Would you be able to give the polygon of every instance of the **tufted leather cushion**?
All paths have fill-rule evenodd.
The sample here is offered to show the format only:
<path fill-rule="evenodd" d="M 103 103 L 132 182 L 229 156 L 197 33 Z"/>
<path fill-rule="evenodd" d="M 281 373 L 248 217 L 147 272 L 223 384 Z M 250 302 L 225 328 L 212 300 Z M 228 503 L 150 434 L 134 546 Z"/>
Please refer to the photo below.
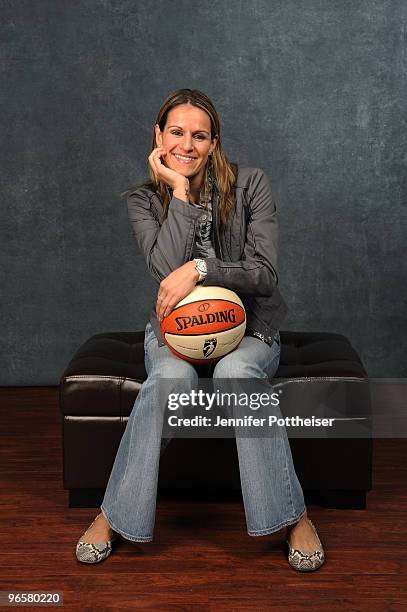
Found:
<path fill-rule="evenodd" d="M 352 376 L 360 378 L 366 378 L 367 374 L 357 353 L 347 338 L 340 334 L 324 332 L 298 332 L 286 331 L 280 333 L 282 345 L 282 350 L 279 368 L 276 374 L 276 378 L 335 376 Z"/>

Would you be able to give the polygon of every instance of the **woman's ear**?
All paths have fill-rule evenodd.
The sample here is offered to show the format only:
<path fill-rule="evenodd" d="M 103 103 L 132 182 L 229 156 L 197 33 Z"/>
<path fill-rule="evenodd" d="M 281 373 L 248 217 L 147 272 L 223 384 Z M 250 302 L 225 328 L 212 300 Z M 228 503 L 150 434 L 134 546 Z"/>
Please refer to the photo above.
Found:
<path fill-rule="evenodd" d="M 155 124 L 155 139 L 157 147 L 162 145 L 162 134 L 158 124 Z"/>

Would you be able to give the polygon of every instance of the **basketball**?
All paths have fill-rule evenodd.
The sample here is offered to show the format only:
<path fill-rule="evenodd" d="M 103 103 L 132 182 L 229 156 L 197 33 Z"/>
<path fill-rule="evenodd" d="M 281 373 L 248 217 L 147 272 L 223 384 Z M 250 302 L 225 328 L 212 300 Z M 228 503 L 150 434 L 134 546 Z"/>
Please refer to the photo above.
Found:
<path fill-rule="evenodd" d="M 214 361 L 224 356 L 237 348 L 245 333 L 246 327 L 246 313 L 242 302 L 236 293 L 226 288 L 215 286 L 205 287 L 198 285 L 189 294 L 177 304 L 169 315 L 162 320 L 161 327 L 163 338 L 167 345 L 174 354 L 188 362 L 201 364 Z"/>

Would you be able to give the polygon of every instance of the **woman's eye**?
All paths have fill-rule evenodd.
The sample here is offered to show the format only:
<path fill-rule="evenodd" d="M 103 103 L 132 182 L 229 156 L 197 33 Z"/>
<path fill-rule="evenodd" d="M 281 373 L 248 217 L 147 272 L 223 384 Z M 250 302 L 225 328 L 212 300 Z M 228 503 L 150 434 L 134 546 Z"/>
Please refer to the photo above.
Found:
<path fill-rule="evenodd" d="M 182 133 L 180 131 L 176 130 L 171 132 L 172 135 L 182 135 Z M 205 138 L 204 137 L 202 134 L 196 134 L 195 137 L 201 140 Z"/>

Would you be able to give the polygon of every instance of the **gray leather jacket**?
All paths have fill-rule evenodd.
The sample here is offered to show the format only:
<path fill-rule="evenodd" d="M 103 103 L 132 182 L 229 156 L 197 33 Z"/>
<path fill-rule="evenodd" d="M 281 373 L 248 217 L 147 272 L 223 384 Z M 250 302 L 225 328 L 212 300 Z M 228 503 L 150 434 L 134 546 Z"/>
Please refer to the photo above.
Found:
<path fill-rule="evenodd" d="M 276 334 L 287 312 L 287 307 L 278 289 L 277 260 L 278 227 L 276 208 L 268 178 L 260 168 L 238 167 L 238 175 L 234 190 L 235 205 L 229 215 L 227 224 L 223 231 L 219 231 L 218 201 L 219 195 L 215 187 L 213 198 L 213 213 L 215 257 L 206 259 L 207 273 L 203 285 L 219 285 L 235 291 L 243 301 L 247 317 L 247 327 L 258 332 L 267 338 Z M 203 210 L 175 197 L 170 200 L 167 218 L 162 222 L 162 202 L 160 197 L 151 187 L 141 186 L 127 195 L 128 215 L 139 247 L 147 263 L 148 269 L 158 283 L 174 270 L 193 258 L 193 246 L 197 224 Z M 160 346 L 165 345 L 153 304 L 150 321 Z"/>

